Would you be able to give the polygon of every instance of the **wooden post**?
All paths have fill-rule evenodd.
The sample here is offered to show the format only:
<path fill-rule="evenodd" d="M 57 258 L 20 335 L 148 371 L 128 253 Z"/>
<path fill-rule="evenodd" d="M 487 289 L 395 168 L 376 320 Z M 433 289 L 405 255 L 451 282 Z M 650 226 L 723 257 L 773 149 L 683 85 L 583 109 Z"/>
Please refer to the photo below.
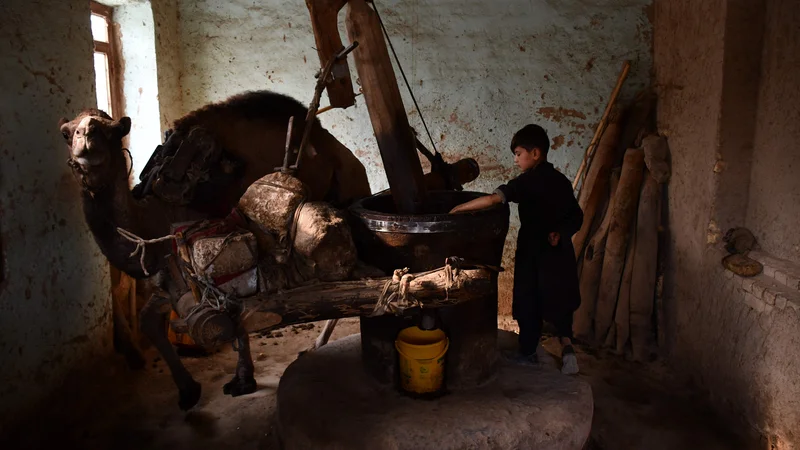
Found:
<path fill-rule="evenodd" d="M 614 109 L 609 117 L 609 123 L 599 143 L 593 162 L 588 171 L 584 180 L 582 188 L 578 197 L 579 204 L 584 212 L 584 220 L 581 228 L 572 238 L 576 258 L 579 257 L 590 234 L 594 220 L 597 215 L 601 202 L 606 196 L 611 170 L 616 161 L 615 151 L 619 137 L 620 129 L 619 122 L 620 112 Z"/>
<path fill-rule="evenodd" d="M 338 14 L 348 0 L 306 0 L 306 4 L 309 11 L 321 68 L 325 66 L 343 47 L 338 28 Z M 341 59 L 335 63 L 332 73 L 334 79 L 326 87 L 331 108 L 346 108 L 355 104 L 355 97 L 348 64 L 346 59 Z"/>
<path fill-rule="evenodd" d="M 592 328 L 605 249 L 605 244 L 611 220 L 611 213 L 614 208 L 614 200 L 619 178 L 619 172 L 615 171 L 611 174 L 609 198 L 607 204 L 606 211 L 600 226 L 591 239 L 583 256 L 580 277 L 580 288 L 581 304 L 574 314 L 573 329 L 575 336 L 584 339 L 589 340 L 593 339 Z"/>
<path fill-rule="evenodd" d="M 617 302 L 617 307 L 614 316 L 614 320 L 616 328 L 616 354 L 623 355 L 630 336 L 631 296 L 631 282 L 635 265 L 635 249 L 637 242 L 635 226 L 629 241 L 619 294 Z"/>
<path fill-rule="evenodd" d="M 610 212 L 611 218 L 603 263 L 595 315 L 595 337 L 598 342 L 604 342 L 612 324 L 622 276 L 627 248 L 634 218 L 638 207 L 640 192 L 644 174 L 644 152 L 640 149 L 629 149 L 625 155 L 621 175 L 614 202 L 614 208 Z M 615 335 L 617 328 L 612 328 Z"/>
<path fill-rule="evenodd" d="M 631 341 L 634 359 L 640 361 L 646 359 L 647 349 L 653 338 L 652 318 L 655 299 L 658 256 L 658 226 L 661 192 L 661 187 L 651 174 L 647 174 L 639 203 L 637 226 L 637 237 L 631 286 L 630 323 Z"/>
<path fill-rule="evenodd" d="M 415 137 L 410 127 L 386 45 L 375 11 L 363 0 L 350 0 L 346 21 L 347 30 L 351 42 L 358 41 L 359 47 L 352 53 L 360 79 L 360 83 L 377 141 L 397 212 L 407 214 L 421 211 L 426 192 L 424 184 L 422 168 L 417 154 Z"/>

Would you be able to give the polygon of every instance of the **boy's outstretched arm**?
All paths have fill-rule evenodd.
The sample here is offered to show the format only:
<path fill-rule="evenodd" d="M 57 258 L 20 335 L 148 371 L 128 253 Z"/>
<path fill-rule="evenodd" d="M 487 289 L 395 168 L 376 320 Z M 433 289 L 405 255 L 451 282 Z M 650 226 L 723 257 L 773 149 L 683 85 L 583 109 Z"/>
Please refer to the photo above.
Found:
<path fill-rule="evenodd" d="M 462 213 L 486 209 L 494 205 L 502 202 L 502 198 L 497 194 L 491 194 L 489 195 L 483 196 L 457 206 L 450 211 L 450 214 Z"/>

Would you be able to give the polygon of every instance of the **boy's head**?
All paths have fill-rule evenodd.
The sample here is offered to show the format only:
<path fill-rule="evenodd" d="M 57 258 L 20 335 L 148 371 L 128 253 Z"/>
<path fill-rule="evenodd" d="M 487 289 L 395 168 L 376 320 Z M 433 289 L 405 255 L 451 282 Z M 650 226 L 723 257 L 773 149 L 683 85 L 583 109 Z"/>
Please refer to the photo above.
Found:
<path fill-rule="evenodd" d="M 514 154 L 514 160 L 518 167 L 524 171 L 532 168 L 542 162 L 547 160 L 547 154 L 549 150 L 550 143 L 549 138 L 546 132 L 541 126 L 530 124 L 524 127 L 514 134 L 510 146 L 511 150 Z"/>

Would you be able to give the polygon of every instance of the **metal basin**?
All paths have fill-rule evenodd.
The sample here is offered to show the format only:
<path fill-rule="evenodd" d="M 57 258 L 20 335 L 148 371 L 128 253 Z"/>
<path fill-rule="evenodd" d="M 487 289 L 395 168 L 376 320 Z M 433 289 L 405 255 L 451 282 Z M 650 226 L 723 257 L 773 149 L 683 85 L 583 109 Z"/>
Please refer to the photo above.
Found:
<path fill-rule="evenodd" d="M 459 256 L 475 262 L 499 266 L 509 225 L 509 210 L 507 205 L 497 205 L 490 209 L 474 213 L 450 215 L 449 210 L 459 204 L 487 194 L 473 192 L 437 191 L 429 193 L 427 213 L 416 215 L 401 215 L 392 213 L 394 206 L 390 195 L 380 194 L 360 200 L 351 207 L 353 235 L 361 259 L 390 273 L 395 269 L 406 267 L 415 272 L 434 269 L 442 266 L 446 257 Z"/>

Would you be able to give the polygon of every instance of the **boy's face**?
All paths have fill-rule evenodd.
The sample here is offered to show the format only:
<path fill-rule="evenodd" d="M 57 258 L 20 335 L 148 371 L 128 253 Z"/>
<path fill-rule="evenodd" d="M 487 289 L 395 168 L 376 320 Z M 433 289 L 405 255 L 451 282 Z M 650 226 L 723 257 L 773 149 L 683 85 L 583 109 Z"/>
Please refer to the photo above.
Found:
<path fill-rule="evenodd" d="M 514 162 L 523 172 L 534 167 L 541 160 L 541 152 L 537 147 L 530 151 L 519 146 L 514 149 Z"/>

